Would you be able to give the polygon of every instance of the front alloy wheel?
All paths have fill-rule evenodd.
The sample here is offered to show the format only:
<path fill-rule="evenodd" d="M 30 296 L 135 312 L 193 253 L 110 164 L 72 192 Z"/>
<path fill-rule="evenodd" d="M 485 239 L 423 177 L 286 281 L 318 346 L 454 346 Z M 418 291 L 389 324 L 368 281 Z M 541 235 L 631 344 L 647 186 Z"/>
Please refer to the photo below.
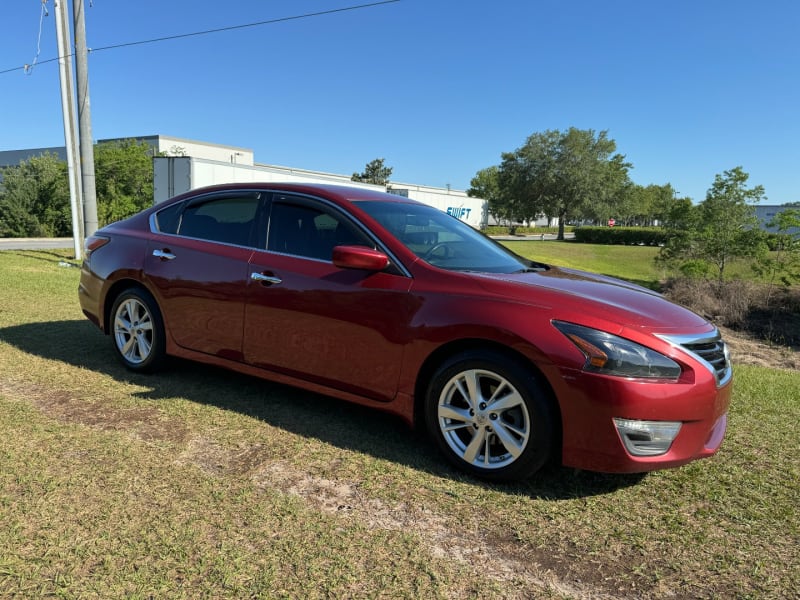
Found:
<path fill-rule="evenodd" d="M 455 465 L 478 476 L 495 480 L 521 479 L 530 475 L 541 467 L 549 456 L 553 438 L 553 422 L 551 405 L 531 374 L 516 361 L 494 353 L 484 352 L 472 352 L 452 358 L 434 376 L 428 393 L 427 419 L 429 431 L 445 454 Z"/>
<path fill-rule="evenodd" d="M 112 333 L 115 350 L 122 363 L 128 368 L 135 371 L 152 371 L 162 363 L 164 354 L 164 331 L 162 319 L 156 303 L 148 292 L 138 289 L 124 291 L 116 300 L 112 312 L 113 316 Z"/>

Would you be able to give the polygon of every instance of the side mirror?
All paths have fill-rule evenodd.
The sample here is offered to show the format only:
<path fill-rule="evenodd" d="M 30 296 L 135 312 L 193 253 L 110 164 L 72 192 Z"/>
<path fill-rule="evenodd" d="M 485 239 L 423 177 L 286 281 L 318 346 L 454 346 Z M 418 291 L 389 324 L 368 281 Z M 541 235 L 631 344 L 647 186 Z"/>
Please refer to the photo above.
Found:
<path fill-rule="evenodd" d="M 380 271 L 386 268 L 389 264 L 389 260 L 386 254 L 365 246 L 336 246 L 333 250 L 332 259 L 334 265 L 340 268 L 365 270 L 370 271 Z"/>

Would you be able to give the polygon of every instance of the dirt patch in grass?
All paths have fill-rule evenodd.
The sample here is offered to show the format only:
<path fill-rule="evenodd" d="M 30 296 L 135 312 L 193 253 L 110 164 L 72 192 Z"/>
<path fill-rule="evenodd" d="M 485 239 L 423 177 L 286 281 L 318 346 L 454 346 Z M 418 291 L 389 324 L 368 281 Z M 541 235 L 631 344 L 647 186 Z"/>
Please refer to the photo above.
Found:
<path fill-rule="evenodd" d="M 197 436 L 188 440 L 185 450 L 178 460 L 185 463 L 193 464 L 209 474 L 220 476 L 236 476 L 247 475 L 273 459 L 274 451 L 264 444 L 242 444 L 233 448 L 226 448 L 207 437 Z"/>
<path fill-rule="evenodd" d="M 0 394 L 6 394 L 12 397 L 23 397 L 50 417 L 65 423 L 80 424 L 107 431 L 124 431 L 145 441 L 163 441 L 179 443 L 187 440 L 188 432 L 185 426 L 173 420 L 166 420 L 155 407 L 132 407 L 124 408 L 101 401 L 75 398 L 65 391 L 47 388 L 41 385 L 7 381 L 0 381 Z"/>
<path fill-rule="evenodd" d="M 334 479 L 299 470 L 287 461 L 275 460 L 250 473 L 252 480 L 260 487 L 279 489 L 296 496 L 320 510 L 371 529 L 411 533 L 419 537 L 434 558 L 457 561 L 467 565 L 471 571 L 480 572 L 503 585 L 508 592 L 507 597 L 528 597 L 528 593 L 515 594 L 512 590 L 546 590 L 550 593 L 573 598 L 599 598 L 592 585 L 572 583 L 561 580 L 556 572 L 544 566 L 540 558 L 520 554 L 518 541 L 500 537 L 490 529 L 482 526 L 477 511 L 473 514 L 458 515 L 455 521 L 435 510 L 433 502 L 404 501 L 390 502 L 372 497 L 363 491 L 357 482 Z"/>
<path fill-rule="evenodd" d="M 511 590 L 547 590 L 549 594 L 578 598 L 599 597 L 581 586 L 562 582 L 556 574 L 528 556 L 521 560 L 516 542 L 503 539 L 480 525 L 477 515 L 460 515 L 456 521 L 436 510 L 434 495 L 426 503 L 413 500 L 392 502 L 373 497 L 358 481 L 331 477 L 298 467 L 290 461 L 275 456 L 267 446 L 260 444 L 230 448 L 226 448 L 207 438 L 190 439 L 179 461 L 194 464 L 208 473 L 221 477 L 240 476 L 249 478 L 257 488 L 285 493 L 300 499 L 307 505 L 349 524 L 375 531 L 381 530 L 416 535 L 434 558 L 462 563 L 471 571 L 479 572 Z M 336 472 L 338 460 L 326 465 L 326 470 Z M 515 594 L 510 591 L 506 597 L 528 597 L 527 593 Z"/>
<path fill-rule="evenodd" d="M 724 338 L 730 349 L 733 363 L 791 370 L 800 370 L 800 347 L 789 347 L 772 343 L 756 338 L 749 334 L 720 326 Z"/>

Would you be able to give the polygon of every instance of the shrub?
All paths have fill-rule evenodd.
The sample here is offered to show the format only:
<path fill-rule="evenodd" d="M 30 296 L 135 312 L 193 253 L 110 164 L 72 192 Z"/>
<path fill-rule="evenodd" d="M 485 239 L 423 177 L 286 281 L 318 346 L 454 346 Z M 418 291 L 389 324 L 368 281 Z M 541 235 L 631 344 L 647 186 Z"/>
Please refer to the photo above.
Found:
<path fill-rule="evenodd" d="M 664 286 L 664 294 L 671 300 L 683 305 L 721 325 L 735 328 L 743 323 L 746 314 L 752 307 L 764 303 L 766 294 L 765 286 L 742 280 L 738 280 L 723 282 L 693 278 L 679 278 L 670 280 Z"/>
<path fill-rule="evenodd" d="M 666 234 L 662 229 L 656 228 L 630 227 L 579 227 L 574 230 L 576 242 L 586 243 L 619 245 L 662 246 L 666 240 Z"/>
<path fill-rule="evenodd" d="M 751 281 L 735 280 L 723 282 L 692 278 L 678 278 L 667 281 L 663 289 L 664 295 L 672 301 L 685 306 L 722 326 L 729 327 L 772 342 L 792 346 L 800 345 L 800 288 L 782 288 L 776 293 L 770 286 Z"/>
<path fill-rule="evenodd" d="M 539 235 L 543 233 L 554 234 L 558 234 L 558 227 L 530 227 L 519 225 L 504 226 L 498 225 L 490 225 L 481 230 L 487 235 Z M 564 231 L 570 231 L 574 228 L 567 226 Z"/>
<path fill-rule="evenodd" d="M 683 276 L 692 279 L 707 279 L 711 271 L 711 265 L 705 261 L 697 259 L 691 259 L 693 260 L 688 260 L 679 266 L 679 270 Z"/>

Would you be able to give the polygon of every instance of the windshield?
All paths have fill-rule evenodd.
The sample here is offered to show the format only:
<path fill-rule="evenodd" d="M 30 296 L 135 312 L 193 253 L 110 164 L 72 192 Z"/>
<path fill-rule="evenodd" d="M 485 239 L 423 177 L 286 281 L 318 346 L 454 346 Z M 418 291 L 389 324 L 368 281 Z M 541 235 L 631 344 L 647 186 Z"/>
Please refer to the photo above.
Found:
<path fill-rule="evenodd" d="M 381 224 L 416 255 L 430 264 L 447 270 L 501 273 L 510 273 L 528 270 L 532 266 L 530 262 L 518 256 L 458 219 L 432 207 L 413 203 L 362 201 L 357 205 Z"/>

